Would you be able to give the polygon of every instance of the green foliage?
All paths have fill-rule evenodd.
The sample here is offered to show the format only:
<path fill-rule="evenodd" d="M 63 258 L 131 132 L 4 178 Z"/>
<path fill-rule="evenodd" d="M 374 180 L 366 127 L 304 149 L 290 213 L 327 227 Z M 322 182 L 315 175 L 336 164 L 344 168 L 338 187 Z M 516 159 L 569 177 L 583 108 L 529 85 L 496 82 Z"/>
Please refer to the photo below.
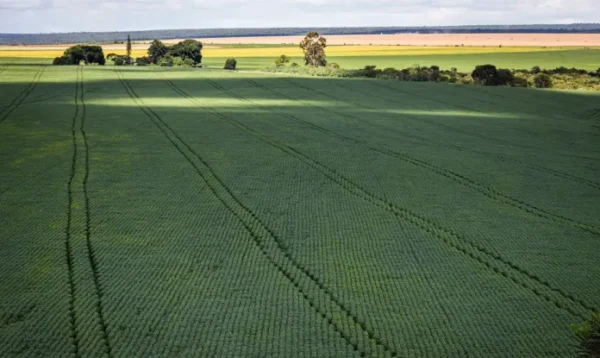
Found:
<path fill-rule="evenodd" d="M 69 48 L 64 51 L 63 57 L 69 57 L 72 64 L 78 64 L 82 61 L 84 61 L 86 65 L 89 64 L 93 64 L 104 65 L 106 60 L 105 59 L 102 47 L 93 45 L 76 45 Z"/>
<path fill-rule="evenodd" d="M 543 73 L 539 73 L 533 77 L 533 82 L 536 88 L 551 88 L 552 86 L 552 79 L 549 74 Z"/>
<path fill-rule="evenodd" d="M 290 67 L 299 67 L 299 64 L 295 62 L 293 63 L 291 63 Z"/>
<path fill-rule="evenodd" d="M 237 60 L 234 58 L 230 58 L 226 60 L 224 67 L 225 70 L 235 70 L 237 66 Z"/>
<path fill-rule="evenodd" d="M 70 56 L 59 56 L 61 57 L 56 57 L 53 61 L 53 65 L 74 65 L 73 60 Z"/>
<path fill-rule="evenodd" d="M 595 312 L 590 320 L 580 324 L 573 324 L 570 326 L 574 332 L 579 344 L 578 345 L 578 356 L 582 358 L 600 358 L 600 314 Z"/>
<path fill-rule="evenodd" d="M 291 59 L 290 57 L 283 54 L 280 57 L 275 60 L 275 66 L 278 67 L 282 67 L 289 63 Z"/>
<path fill-rule="evenodd" d="M 166 67 L 173 67 L 174 63 L 174 59 L 173 57 L 169 55 L 166 55 L 162 57 L 158 63 L 159 66 Z"/>
<path fill-rule="evenodd" d="M 493 65 L 488 64 L 486 65 L 482 65 L 476 66 L 475 70 L 471 73 L 471 77 L 474 79 L 476 83 L 483 85 L 489 86 L 493 86 L 497 85 L 497 81 L 498 73 L 497 68 Z"/>
<path fill-rule="evenodd" d="M 202 43 L 196 40 L 191 39 L 187 39 L 176 44 L 168 48 L 168 54 L 173 57 L 178 57 L 184 59 L 182 60 L 188 59 L 192 60 L 194 64 L 201 63 L 202 57 L 201 51 L 203 47 Z"/>
<path fill-rule="evenodd" d="M 338 63 L 332 62 L 330 63 L 328 63 L 327 66 L 335 69 L 340 69 L 340 65 Z"/>
<path fill-rule="evenodd" d="M 506 69 L 498 69 L 495 84 L 498 86 L 504 86 L 509 85 L 513 82 L 514 78 L 513 74 L 510 70 Z"/>
<path fill-rule="evenodd" d="M 132 61 L 131 60 L 132 46 L 131 39 L 130 35 L 127 35 L 126 52 L 126 56 L 128 60 L 129 65 Z"/>
<path fill-rule="evenodd" d="M 162 58 L 168 53 L 168 48 L 164 43 L 159 40 L 156 39 L 152 41 L 152 42 L 148 49 L 148 57 L 151 58 L 153 63 L 159 63 Z"/>
<path fill-rule="evenodd" d="M 135 61 L 136 65 L 141 66 L 146 66 L 152 64 L 152 59 L 149 57 L 143 56 L 145 57 L 137 57 Z"/>
<path fill-rule="evenodd" d="M 326 66 L 327 64 L 326 56 L 325 52 L 326 44 L 326 39 L 320 36 L 318 32 L 310 31 L 305 37 L 299 46 L 303 50 L 304 54 L 305 65 L 318 66 Z"/>
<path fill-rule="evenodd" d="M 129 65 L 129 57 L 125 55 L 119 55 L 111 53 L 107 57 L 108 60 L 112 61 L 115 66 L 120 66 Z"/>

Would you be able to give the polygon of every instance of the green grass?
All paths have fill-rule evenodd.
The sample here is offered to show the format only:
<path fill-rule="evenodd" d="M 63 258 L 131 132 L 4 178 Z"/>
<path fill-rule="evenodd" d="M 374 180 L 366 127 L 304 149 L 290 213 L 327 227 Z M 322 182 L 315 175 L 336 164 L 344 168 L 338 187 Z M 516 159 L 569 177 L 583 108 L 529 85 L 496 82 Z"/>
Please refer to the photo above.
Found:
<path fill-rule="evenodd" d="M 600 269 L 597 252 L 600 229 L 600 94 L 589 92 L 567 92 L 350 79 L 286 77 L 282 75 L 212 70 L 78 66 L 0 65 L 0 293 L 0 345 L 3 357 L 149 357 L 465 357 L 573 357 L 575 340 L 567 325 L 585 320 L 600 306 Z"/>
<path fill-rule="evenodd" d="M 486 64 L 493 64 L 500 68 L 519 69 L 529 69 L 536 65 L 542 68 L 571 67 L 589 70 L 597 70 L 600 66 L 600 49 L 591 49 L 587 50 L 579 49 L 575 50 L 528 52 L 473 54 L 456 54 L 448 55 L 442 54 L 407 56 L 349 56 L 341 57 L 329 56 L 327 61 L 338 63 L 342 68 L 351 69 L 362 68 L 366 65 L 375 65 L 379 68 L 394 67 L 399 69 L 409 67 L 415 64 L 426 66 L 437 65 L 444 69 L 455 67 L 460 71 L 471 72 L 477 65 Z M 273 65 L 275 58 L 246 57 L 238 58 L 238 67 L 245 70 L 260 69 Z M 205 58 L 204 63 L 211 67 L 221 68 L 227 58 Z M 292 57 L 291 62 L 303 63 L 301 57 Z"/>

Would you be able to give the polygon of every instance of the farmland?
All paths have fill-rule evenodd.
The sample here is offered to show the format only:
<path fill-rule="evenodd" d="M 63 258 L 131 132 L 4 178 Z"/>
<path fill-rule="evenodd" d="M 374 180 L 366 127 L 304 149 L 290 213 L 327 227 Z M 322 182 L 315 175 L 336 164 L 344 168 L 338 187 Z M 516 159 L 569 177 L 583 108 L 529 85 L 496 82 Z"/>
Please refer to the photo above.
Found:
<path fill-rule="evenodd" d="M 570 46 L 566 47 L 520 46 L 470 46 L 456 47 L 456 45 L 414 46 L 376 45 L 370 46 L 364 45 L 332 45 L 327 48 L 328 62 L 334 62 L 347 69 L 355 69 L 362 68 L 366 65 L 375 65 L 382 69 L 387 67 L 406 68 L 416 64 L 424 66 L 436 65 L 443 69 L 457 68 L 459 71 L 470 72 L 478 65 L 490 63 L 502 68 L 519 69 L 529 69 L 536 65 L 542 68 L 574 67 L 590 71 L 600 69 L 600 47 Z M 209 68 L 220 69 L 227 58 L 235 57 L 238 61 L 239 70 L 259 70 L 269 66 L 273 66 L 274 60 L 282 54 L 290 56 L 292 62 L 303 63 L 303 56 L 300 48 L 296 45 L 268 44 L 221 44 L 204 42 L 203 65 Z M 62 55 L 66 45 L 58 46 L 0 46 L 0 63 L 24 62 L 31 63 L 52 63 L 53 58 Z M 125 54 L 124 45 L 111 45 L 103 45 L 105 53 Z M 148 44 L 134 44 L 133 57 L 145 56 Z"/>
<path fill-rule="evenodd" d="M 597 247 L 600 234 L 600 93 L 331 78 L 313 78 L 205 69 L 175 69 L 104 66 L 46 66 L 39 64 L 0 64 L 0 349 L 4 357 L 574 357 L 573 335 L 567 325 L 583 321 L 600 308 L 600 270 Z"/>

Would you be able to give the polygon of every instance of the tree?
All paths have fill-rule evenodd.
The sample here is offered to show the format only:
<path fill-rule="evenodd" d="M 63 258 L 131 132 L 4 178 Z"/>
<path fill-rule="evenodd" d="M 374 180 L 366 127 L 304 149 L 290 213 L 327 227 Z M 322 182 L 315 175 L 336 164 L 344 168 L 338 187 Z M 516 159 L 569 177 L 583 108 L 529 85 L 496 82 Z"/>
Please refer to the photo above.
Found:
<path fill-rule="evenodd" d="M 496 85 L 496 81 L 498 74 L 497 68 L 495 66 L 487 64 L 489 65 L 482 65 L 476 66 L 475 70 L 471 73 L 472 78 L 478 83 L 483 85 L 492 86 Z"/>
<path fill-rule="evenodd" d="M 284 54 L 283 53 L 280 57 L 275 60 L 275 66 L 278 67 L 282 67 L 286 64 L 290 62 L 290 57 L 289 57 Z"/>
<path fill-rule="evenodd" d="M 153 63 L 158 63 L 168 52 L 168 47 L 163 43 L 159 40 L 155 39 L 153 41 L 148 49 L 148 57 L 151 58 Z"/>
<path fill-rule="evenodd" d="M 303 50 L 304 54 L 305 64 L 315 66 L 326 66 L 327 62 L 325 53 L 326 43 L 326 39 L 320 36 L 318 32 L 313 31 L 308 33 L 300 44 L 300 48 Z"/>
<path fill-rule="evenodd" d="M 132 51 L 132 47 L 131 38 L 129 34 L 128 33 L 127 39 L 126 50 L 126 54 L 129 65 L 130 64 L 132 63 L 132 56 L 131 58 Z"/>
<path fill-rule="evenodd" d="M 237 66 L 237 60 L 234 58 L 230 58 L 226 60 L 224 67 L 224 69 L 229 70 L 235 70 Z"/>
<path fill-rule="evenodd" d="M 204 45 L 200 42 L 192 39 L 188 39 L 180 42 L 172 46 L 168 50 L 168 54 L 174 57 L 180 57 L 185 60 L 186 59 L 190 59 L 196 64 L 201 63 L 202 58 L 201 51 Z"/>
<path fill-rule="evenodd" d="M 100 65 L 104 65 L 106 61 L 103 52 L 102 47 L 98 46 L 88 45 L 75 45 L 65 50 L 63 56 L 70 58 L 72 64 L 78 64 L 82 61 L 84 61 L 86 65 L 91 63 L 95 63 Z"/>

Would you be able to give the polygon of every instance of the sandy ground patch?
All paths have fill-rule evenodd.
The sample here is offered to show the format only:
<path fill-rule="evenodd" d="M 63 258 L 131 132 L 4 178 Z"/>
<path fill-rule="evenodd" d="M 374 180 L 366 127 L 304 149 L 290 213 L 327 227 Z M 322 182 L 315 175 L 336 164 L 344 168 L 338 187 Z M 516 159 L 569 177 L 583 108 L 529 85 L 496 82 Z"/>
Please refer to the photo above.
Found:
<path fill-rule="evenodd" d="M 334 45 L 352 44 L 359 45 L 375 44 L 382 45 L 444 46 L 448 45 L 483 46 L 545 46 L 550 47 L 573 46 L 600 46 L 600 34 L 388 34 L 381 35 L 325 35 L 329 44 Z M 223 44 L 297 44 L 302 40 L 302 36 L 275 36 L 271 37 L 251 37 L 229 38 L 207 38 L 201 39 L 204 43 Z"/>

